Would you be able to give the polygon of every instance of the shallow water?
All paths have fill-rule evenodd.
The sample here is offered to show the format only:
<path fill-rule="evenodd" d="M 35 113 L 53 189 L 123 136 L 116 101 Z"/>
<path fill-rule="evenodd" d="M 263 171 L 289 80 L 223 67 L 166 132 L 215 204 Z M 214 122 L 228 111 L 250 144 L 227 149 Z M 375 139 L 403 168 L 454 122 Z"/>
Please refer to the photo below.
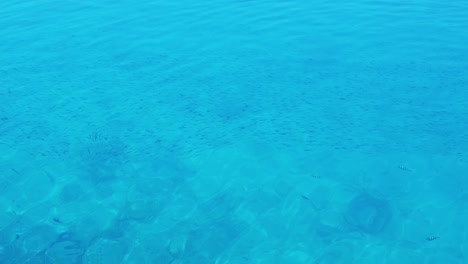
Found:
<path fill-rule="evenodd" d="M 9 0 L 0 2 L 0 263 L 467 263 L 468 241 L 467 177 L 468 165 L 468 7 L 465 1 L 315 1 L 204 1 L 25 1 Z"/>

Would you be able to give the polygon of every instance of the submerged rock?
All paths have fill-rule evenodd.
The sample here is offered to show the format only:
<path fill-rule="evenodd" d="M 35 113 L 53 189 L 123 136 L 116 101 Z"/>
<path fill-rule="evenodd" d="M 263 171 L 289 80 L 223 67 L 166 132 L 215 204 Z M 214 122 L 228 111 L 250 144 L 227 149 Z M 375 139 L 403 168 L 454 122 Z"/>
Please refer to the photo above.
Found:
<path fill-rule="evenodd" d="M 385 200 L 377 198 L 367 193 L 361 193 L 351 200 L 345 213 L 344 218 L 345 222 L 352 230 L 370 234 L 377 234 L 382 232 L 385 230 L 392 218 L 392 211 L 389 203 Z"/>

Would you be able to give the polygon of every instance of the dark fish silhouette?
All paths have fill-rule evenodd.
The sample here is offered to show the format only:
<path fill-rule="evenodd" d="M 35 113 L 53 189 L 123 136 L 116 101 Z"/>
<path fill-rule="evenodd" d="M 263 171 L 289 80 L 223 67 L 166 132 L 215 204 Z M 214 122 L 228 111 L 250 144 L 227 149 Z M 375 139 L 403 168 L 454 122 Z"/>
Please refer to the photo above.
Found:
<path fill-rule="evenodd" d="M 432 241 L 440 238 L 441 237 L 433 236 L 429 236 L 431 237 L 427 237 L 426 240 L 428 241 Z"/>

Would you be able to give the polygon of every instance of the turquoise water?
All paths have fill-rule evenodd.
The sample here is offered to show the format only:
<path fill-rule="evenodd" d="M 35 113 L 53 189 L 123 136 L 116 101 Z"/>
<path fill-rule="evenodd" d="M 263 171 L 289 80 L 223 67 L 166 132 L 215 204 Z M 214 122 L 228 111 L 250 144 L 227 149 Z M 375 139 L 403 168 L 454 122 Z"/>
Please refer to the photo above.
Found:
<path fill-rule="evenodd" d="M 445 1 L 424 0 L 278 1 L 269 0 L 131 1 L 29 1 L 3 0 L 0 9 L 0 263 L 16 264 L 199 263 L 443 263 L 468 263 L 468 177 L 468 2 L 463 0 Z"/>

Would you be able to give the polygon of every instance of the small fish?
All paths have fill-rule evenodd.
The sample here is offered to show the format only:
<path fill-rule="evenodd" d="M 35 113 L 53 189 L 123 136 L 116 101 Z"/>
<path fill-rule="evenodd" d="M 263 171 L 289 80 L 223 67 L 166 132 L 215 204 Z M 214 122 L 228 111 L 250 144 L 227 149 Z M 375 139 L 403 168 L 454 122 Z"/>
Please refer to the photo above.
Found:
<path fill-rule="evenodd" d="M 398 168 L 405 171 L 410 171 L 410 169 L 401 165 L 399 165 Z"/>
<path fill-rule="evenodd" d="M 427 241 L 431 241 L 441 238 L 437 236 L 429 236 L 431 237 L 427 237 L 426 239 Z"/>

